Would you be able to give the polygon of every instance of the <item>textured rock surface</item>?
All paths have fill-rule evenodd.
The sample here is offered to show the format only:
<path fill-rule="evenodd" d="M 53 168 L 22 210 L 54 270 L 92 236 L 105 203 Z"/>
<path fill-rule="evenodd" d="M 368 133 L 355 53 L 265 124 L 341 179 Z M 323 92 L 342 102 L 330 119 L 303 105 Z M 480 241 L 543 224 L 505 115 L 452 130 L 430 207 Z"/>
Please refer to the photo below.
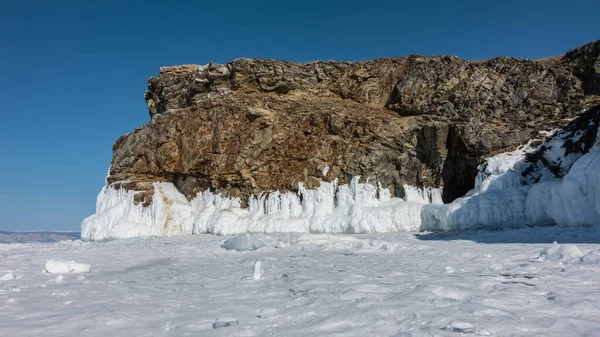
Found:
<path fill-rule="evenodd" d="M 295 190 L 300 182 L 313 189 L 323 180 L 339 179 L 342 184 L 358 175 L 389 188 L 395 196 L 404 196 L 403 184 L 442 187 L 445 202 L 451 201 L 472 188 L 477 167 L 482 157 L 513 148 L 545 129 L 564 124 L 600 93 L 600 40 L 575 49 L 560 57 L 534 61 L 500 57 L 485 61 L 465 61 L 452 56 L 431 57 L 415 56 L 359 62 L 317 62 L 302 64 L 260 59 L 237 59 L 226 64 L 190 65 L 161 68 L 158 76 L 150 78 L 146 96 L 151 118 L 149 123 L 118 139 L 113 148 L 114 154 L 108 182 L 138 192 L 136 200 L 145 204 L 151 203 L 152 181 L 171 181 L 189 198 L 208 188 L 228 196 L 240 196 L 243 202 L 252 194 L 277 190 L 284 191 Z"/>

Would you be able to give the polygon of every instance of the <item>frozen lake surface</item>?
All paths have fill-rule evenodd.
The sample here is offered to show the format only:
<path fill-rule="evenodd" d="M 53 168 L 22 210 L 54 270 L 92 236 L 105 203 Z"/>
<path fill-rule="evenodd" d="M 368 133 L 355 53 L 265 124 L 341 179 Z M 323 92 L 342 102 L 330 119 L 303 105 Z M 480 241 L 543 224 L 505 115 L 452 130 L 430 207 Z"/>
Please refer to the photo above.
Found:
<path fill-rule="evenodd" d="M 0 245 L 0 303 L 1 309 L 0 336 L 366 336 L 458 336 L 462 334 L 502 336 L 599 336 L 600 331 L 600 232 L 597 227 L 577 228 L 538 227 L 513 230 L 452 233 L 395 233 L 360 235 L 275 234 L 251 236 L 251 240 L 238 240 L 255 251 L 226 250 L 220 246 L 228 237 L 204 235 L 163 238 L 145 238 L 89 243 L 73 240 L 50 243 L 20 243 Z M 91 273 L 76 273 L 77 269 L 59 275 L 46 272 L 48 259 L 54 268 L 63 267 L 58 260 L 91 265 Z"/>

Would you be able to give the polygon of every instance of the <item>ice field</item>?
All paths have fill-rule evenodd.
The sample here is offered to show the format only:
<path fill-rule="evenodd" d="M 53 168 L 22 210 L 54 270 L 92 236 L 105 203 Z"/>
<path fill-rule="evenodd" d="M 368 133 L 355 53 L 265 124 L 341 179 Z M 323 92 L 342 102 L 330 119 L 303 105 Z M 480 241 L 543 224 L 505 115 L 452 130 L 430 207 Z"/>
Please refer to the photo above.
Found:
<path fill-rule="evenodd" d="M 32 243 L 0 244 L 0 303 L 1 309 L 0 336 L 353 336 L 458 336 L 462 334 L 504 336 L 599 336 L 600 330 L 600 234 L 597 228 L 535 227 L 511 230 L 452 233 L 398 233 L 351 235 L 331 234 L 279 234 L 242 237 L 222 246 L 230 237 L 200 235 L 163 238 L 139 238 L 100 242 L 63 241 L 56 243 Z M 66 269 L 57 274 L 46 271 L 48 260 L 66 262 Z M 91 271 L 73 269 L 71 262 L 91 265 Z M 256 280 L 254 268 L 258 260 L 263 273 Z M 258 250 L 235 251 L 245 248 Z"/>

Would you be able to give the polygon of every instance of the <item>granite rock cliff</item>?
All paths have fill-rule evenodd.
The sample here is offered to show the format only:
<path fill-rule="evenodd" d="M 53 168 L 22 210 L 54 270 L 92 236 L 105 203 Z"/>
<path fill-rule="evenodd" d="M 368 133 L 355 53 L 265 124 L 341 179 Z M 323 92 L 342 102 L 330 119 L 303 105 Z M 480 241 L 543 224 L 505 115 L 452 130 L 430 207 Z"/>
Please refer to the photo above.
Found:
<path fill-rule="evenodd" d="M 107 182 L 116 188 L 138 191 L 135 201 L 147 205 L 152 202 L 153 181 L 172 182 L 189 200 L 199 192 L 209 189 L 228 197 L 240 197 L 243 205 L 251 195 L 272 191 L 295 191 L 301 181 L 307 188 L 315 188 L 323 181 L 337 180 L 345 184 L 356 175 L 389 189 L 394 196 L 403 197 L 403 184 L 442 188 L 445 203 L 463 195 L 473 187 L 478 165 L 484 157 L 512 149 L 537 135 L 538 131 L 564 125 L 600 94 L 600 40 L 569 51 L 563 56 L 540 60 L 522 60 L 506 57 L 499 57 L 484 61 L 466 61 L 453 56 L 426 57 L 417 55 L 361 62 L 315 62 L 302 64 L 262 59 L 236 59 L 226 64 L 188 65 L 161 68 L 158 76 L 150 78 L 145 96 L 151 119 L 147 124 L 119 138 L 113 147 L 113 158 Z"/>

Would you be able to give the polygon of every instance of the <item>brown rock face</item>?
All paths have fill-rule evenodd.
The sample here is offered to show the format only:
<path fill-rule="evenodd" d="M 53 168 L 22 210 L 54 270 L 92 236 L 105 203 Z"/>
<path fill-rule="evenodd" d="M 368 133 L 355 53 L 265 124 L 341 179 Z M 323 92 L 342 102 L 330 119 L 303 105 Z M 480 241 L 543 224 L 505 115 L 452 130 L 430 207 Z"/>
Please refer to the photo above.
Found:
<path fill-rule="evenodd" d="M 151 200 L 152 181 L 171 181 L 189 198 L 208 188 L 228 196 L 238 196 L 245 200 L 252 194 L 277 190 L 286 191 L 297 189 L 299 181 L 311 189 L 318 186 L 320 181 L 338 179 L 343 183 L 358 175 L 389 188 L 395 196 L 404 196 L 403 184 L 442 187 L 444 201 L 449 202 L 472 189 L 477 166 L 483 157 L 514 148 L 541 130 L 565 124 L 565 119 L 577 114 L 585 102 L 600 94 L 600 40 L 570 51 L 562 57 L 535 61 L 500 57 L 485 61 L 465 61 L 452 56 L 434 57 L 415 56 L 360 62 L 317 62 L 302 64 L 260 59 L 238 59 L 226 64 L 190 65 L 161 68 L 159 76 L 150 78 L 146 96 L 151 118 L 150 122 L 117 140 L 108 181 L 124 188 L 143 191 L 136 200 L 148 204 Z"/>

